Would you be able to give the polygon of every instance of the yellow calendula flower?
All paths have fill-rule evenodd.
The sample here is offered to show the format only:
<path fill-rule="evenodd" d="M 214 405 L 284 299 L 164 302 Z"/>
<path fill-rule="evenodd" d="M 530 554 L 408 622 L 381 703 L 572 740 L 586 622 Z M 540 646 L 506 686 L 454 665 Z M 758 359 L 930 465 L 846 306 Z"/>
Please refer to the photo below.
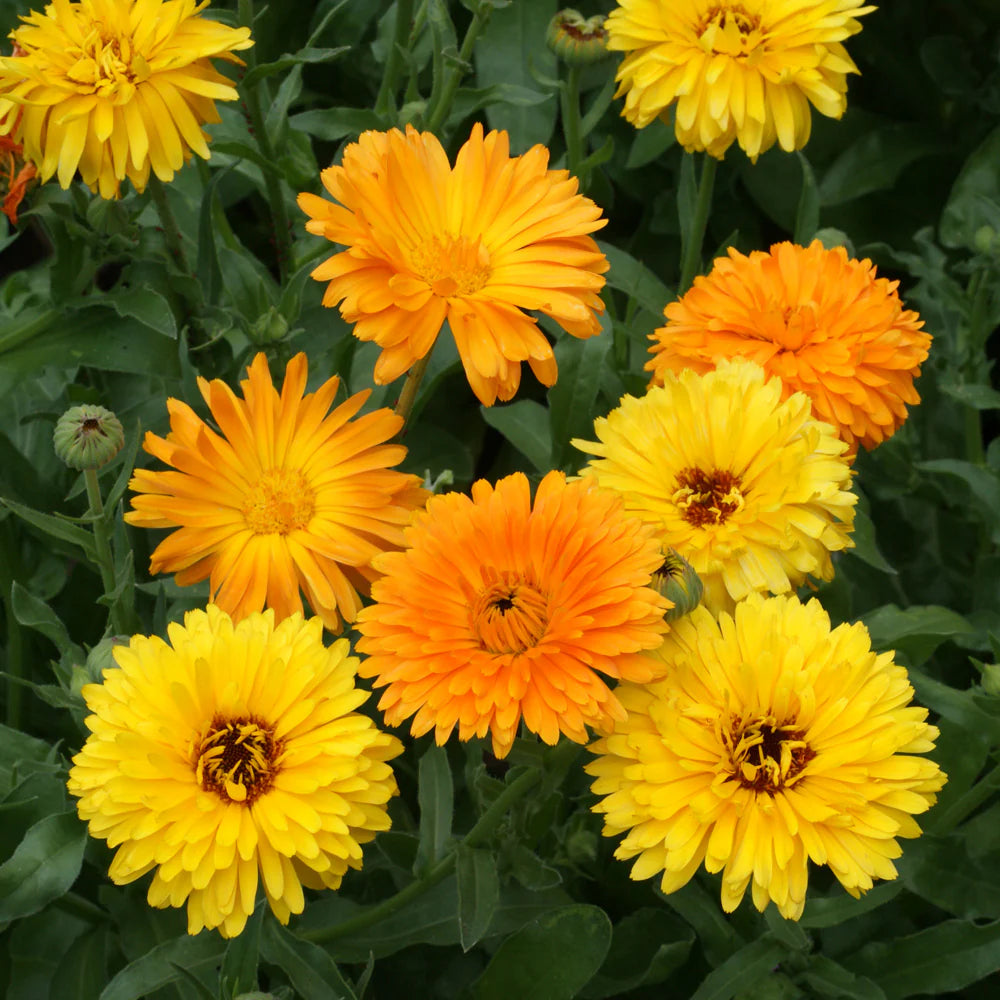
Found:
<path fill-rule="evenodd" d="M 106 199 L 118 196 L 120 182 L 127 177 L 139 192 L 145 189 L 151 170 L 161 181 L 170 181 L 193 152 L 206 159 L 210 157 L 203 125 L 220 121 L 213 101 L 238 98 L 232 82 L 212 67 L 214 57 L 242 66 L 235 52 L 252 46 L 249 27 L 233 28 L 199 15 L 209 3 L 192 0 L 53 0 L 42 12 L 32 11 L 12 34 L 16 55 L 0 59 L 0 132 L 24 144 L 24 157 L 36 165 L 43 183 L 54 175 L 65 189 L 78 171 L 86 184 Z"/>
<path fill-rule="evenodd" d="M 304 909 L 303 887 L 337 889 L 347 869 L 362 867 L 362 845 L 390 826 L 386 805 L 397 789 L 388 761 L 402 752 L 401 744 L 356 710 L 369 696 L 353 684 L 357 665 L 346 638 L 324 647 L 321 621 L 295 615 L 275 626 L 273 612 L 256 613 L 237 624 L 212 604 L 167 627 L 169 641 L 139 635 L 113 653 L 118 666 L 104 671 L 102 684 L 86 685 L 82 693 L 92 713 L 86 721 L 91 734 L 73 762 L 68 784 L 92 836 L 117 849 L 109 874 L 116 884 L 125 885 L 153 871 L 147 899 L 155 907 L 187 905 L 189 934 L 216 927 L 226 938 L 239 934 L 253 913 L 259 880 L 272 910 L 282 923 Z"/>
<path fill-rule="evenodd" d="M 624 117 L 641 129 L 660 116 L 669 123 L 671 111 L 678 142 L 690 151 L 705 151 L 720 159 L 735 140 L 752 160 L 777 142 L 786 152 L 803 147 L 810 137 L 811 105 L 827 117 L 840 118 L 846 107 L 846 74 L 859 71 L 841 43 L 862 29 L 856 18 L 876 9 L 860 0 L 621 0 L 606 21 L 609 49 L 626 53 L 617 73 L 618 96 L 625 96 Z"/>
<path fill-rule="evenodd" d="M 782 380 L 768 377 L 760 366 L 742 359 L 722 360 L 716 370 L 700 375 L 692 371 L 664 374 L 664 385 L 651 388 L 643 398 L 625 396 L 616 410 L 595 421 L 596 442 L 574 440 L 574 446 L 597 457 L 582 472 L 624 496 L 626 510 L 657 526 L 659 541 L 687 559 L 704 584 L 703 602 L 712 610 L 732 609 L 733 603 L 755 592 L 786 593 L 813 576 L 826 581 L 834 576 L 830 553 L 850 547 L 856 497 L 850 490 L 851 476 L 845 445 L 831 426 L 812 417 L 809 398 L 798 392 L 782 401 Z"/>
<path fill-rule="evenodd" d="M 607 837 L 625 834 L 615 857 L 635 860 L 631 874 L 637 880 L 659 875 L 662 892 L 671 893 L 686 884 L 702 863 L 709 872 L 722 872 L 722 907 L 729 912 L 738 906 L 749 884 L 758 910 L 773 901 L 784 918 L 799 919 L 805 903 L 809 861 L 827 866 L 850 894 L 857 898 L 878 880 L 897 877 L 893 860 L 902 854 L 897 838 L 914 838 L 922 832 L 913 817 L 929 809 L 947 778 L 934 761 L 913 755 L 931 751 L 939 731 L 926 723 L 927 710 L 909 705 L 914 691 L 891 652 L 875 654 L 863 624 L 843 624 L 831 630 L 829 618 L 815 599 L 804 605 L 793 597 L 762 598 L 754 595 L 717 620 L 703 607 L 678 622 L 654 656 L 668 667 L 663 678 L 647 685 L 622 684 L 616 690 L 629 716 L 590 748 L 598 757 L 588 765 Z"/>

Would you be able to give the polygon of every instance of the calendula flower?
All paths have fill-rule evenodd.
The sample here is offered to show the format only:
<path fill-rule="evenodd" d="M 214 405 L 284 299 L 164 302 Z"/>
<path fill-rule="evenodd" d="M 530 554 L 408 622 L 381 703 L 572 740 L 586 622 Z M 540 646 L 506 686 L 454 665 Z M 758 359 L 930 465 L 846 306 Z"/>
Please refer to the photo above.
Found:
<path fill-rule="evenodd" d="M 42 12 L 32 11 L 12 34 L 17 54 L 0 60 L 0 132 L 24 144 L 25 157 L 36 165 L 43 183 L 55 175 L 63 188 L 67 188 L 78 170 L 85 184 L 105 198 L 117 197 L 121 181 L 128 177 L 139 192 L 145 188 L 150 172 L 169 182 L 193 152 L 207 160 L 209 153 L 204 123 L 219 122 L 214 100 L 234 100 L 238 96 L 232 82 L 212 68 L 213 57 L 242 66 L 235 52 L 252 46 L 249 27 L 232 28 L 199 15 L 209 4 L 186 0 L 54 0 Z"/>
<path fill-rule="evenodd" d="M 783 380 L 786 396 L 798 390 L 810 397 L 816 417 L 835 426 L 853 452 L 859 443 L 870 449 L 892 435 L 908 416 L 906 406 L 921 400 L 913 384 L 932 342 L 917 312 L 905 309 L 897 293 L 898 282 L 876 277 L 876 269 L 870 260 L 851 260 L 842 246 L 827 251 L 818 240 L 805 248 L 786 242 L 773 245 L 768 253 L 754 252 L 747 257 L 732 248 L 680 299 L 666 306 L 667 325 L 651 334 L 653 358 L 646 364 L 654 383 L 662 383 L 665 373 L 689 368 L 703 372 L 711 369 L 719 357 L 746 356 Z"/>
<path fill-rule="evenodd" d="M 359 672 L 385 689 L 378 706 L 391 726 L 414 715 L 410 731 L 417 736 L 434 729 L 437 743 L 445 742 L 457 724 L 461 741 L 490 733 L 495 756 L 507 755 L 521 720 L 547 744 L 556 744 L 560 731 L 576 742 L 587 741 L 586 725 L 604 726 L 623 715 L 620 704 L 599 674 L 642 681 L 652 678 L 656 662 L 640 653 L 657 646 L 668 627 L 662 616 L 671 604 L 649 585 L 663 557 L 650 529 L 624 513 L 619 498 L 590 481 L 567 482 L 561 472 L 550 472 L 541 482 L 532 506 L 527 478 L 518 472 L 493 485 L 481 480 L 473 485 L 471 498 L 454 492 L 433 497 L 406 533 L 406 550 L 378 557 L 376 567 L 385 575 L 373 585 L 374 604 L 358 614 L 359 650 L 366 654 Z"/>
<path fill-rule="evenodd" d="M 18 219 L 17 212 L 31 181 L 35 179 L 37 171 L 33 163 L 25 162 L 22 144 L 14 142 L 8 135 L 0 135 L 0 193 L 3 197 L 1 210 L 7 217 L 12 225 L 17 225 Z"/>
<path fill-rule="evenodd" d="M 690 371 L 664 374 L 664 386 L 654 387 L 642 398 L 625 396 L 616 410 L 594 422 L 598 442 L 575 440 L 573 445 L 597 457 L 582 472 L 624 496 L 626 509 L 655 526 L 664 547 L 674 549 L 689 562 L 704 584 L 703 602 L 714 611 L 727 609 L 753 592 L 786 593 L 812 576 L 831 580 L 833 569 L 830 553 L 850 547 L 856 497 L 850 490 L 851 473 L 845 446 L 831 426 L 812 418 L 808 397 L 798 392 L 782 401 L 782 382 L 751 362 L 739 358 L 703 375 Z"/>
<path fill-rule="evenodd" d="M 626 53 L 616 76 L 619 86 L 616 96 L 625 96 L 624 117 L 640 129 L 659 117 L 670 123 L 671 110 L 678 142 L 690 151 L 705 151 L 720 159 L 735 139 L 752 160 L 777 142 L 787 152 L 803 147 L 810 137 L 811 105 L 827 117 L 840 118 L 846 107 L 846 74 L 859 72 L 841 42 L 862 30 L 857 18 L 876 9 L 856 0 L 622 0 L 607 18 L 608 49 Z"/>
<path fill-rule="evenodd" d="M 198 379 L 199 388 L 222 434 L 211 429 L 186 403 L 168 398 L 171 430 L 165 439 L 150 432 L 144 438 L 144 450 L 173 467 L 173 471 L 136 470 L 129 486 L 135 493 L 126 521 L 147 528 L 177 528 L 151 553 L 150 572 L 173 572 L 178 585 L 188 585 L 209 577 L 213 602 L 238 620 L 266 606 L 274 610 L 279 620 L 302 609 L 300 587 L 328 630 L 339 631 L 341 616 L 351 622 L 361 605 L 360 595 L 377 575 L 371 564 L 376 553 L 403 544 L 403 527 L 426 496 L 418 477 L 392 470 L 407 454 L 403 445 L 385 443 L 401 429 L 402 419 L 385 408 L 357 417 L 370 392 L 359 392 L 330 411 L 340 381 L 334 376 L 314 393 L 304 393 L 307 377 L 307 357 L 300 353 L 288 363 L 280 396 L 273 386 L 265 355 L 258 354 L 248 369 L 241 400 L 222 381 Z"/>
<path fill-rule="evenodd" d="M 538 144 L 521 156 L 510 157 L 506 132 L 484 132 L 477 123 L 452 168 L 436 136 L 414 130 L 365 133 L 345 150 L 342 164 L 322 171 L 321 182 L 337 204 L 307 192 L 299 195 L 299 205 L 310 217 L 306 230 L 346 247 L 311 272 L 314 279 L 327 282 L 323 305 L 338 306 L 360 340 L 376 342 L 382 349 L 373 374 L 378 384 L 392 382 L 429 353 L 447 319 L 473 392 L 486 405 L 515 396 L 524 360 L 544 385 L 554 384 L 558 370 L 550 344 L 526 309 L 543 312 L 576 338 L 597 335 L 604 306 L 599 297 L 608 263 L 589 234 L 607 224 L 598 206 L 577 192 L 577 180 L 564 170 L 547 170 L 548 149 Z"/>
<path fill-rule="evenodd" d="M 293 615 L 275 627 L 273 612 L 254 613 L 236 625 L 223 611 L 211 605 L 168 627 L 169 641 L 140 635 L 113 651 L 118 667 L 103 671 L 104 683 L 85 686 L 81 691 L 92 714 L 85 720 L 91 733 L 73 761 L 68 784 L 92 836 L 118 848 L 108 874 L 120 886 L 154 871 L 147 897 L 155 907 L 187 905 L 189 934 L 217 926 L 225 938 L 238 935 L 253 912 L 259 876 L 271 909 L 282 923 L 303 910 L 303 887 L 337 889 L 348 868 L 361 868 L 361 845 L 391 825 L 385 805 L 397 789 L 388 761 L 403 751 L 397 739 L 378 730 L 370 719 L 355 711 L 369 696 L 353 684 L 357 663 L 345 638 L 325 648 L 320 620 Z"/>
<path fill-rule="evenodd" d="M 754 595 L 717 620 L 703 607 L 678 622 L 654 656 L 668 667 L 662 678 L 648 685 L 621 684 L 616 691 L 629 714 L 590 748 L 598 756 L 586 768 L 596 779 L 591 789 L 603 799 L 593 808 L 605 816 L 605 836 L 626 835 L 614 854 L 621 859 L 636 858 L 631 874 L 636 880 L 660 875 L 662 892 L 670 893 L 685 885 L 703 862 L 709 872 L 722 871 L 721 903 L 727 912 L 736 909 L 751 882 L 754 905 L 762 912 L 771 900 L 786 919 L 800 918 L 806 896 L 809 860 L 827 866 L 850 894 L 857 898 L 879 879 L 896 878 L 893 860 L 902 854 L 897 839 L 920 836 L 914 816 L 927 810 L 947 778 L 934 761 L 912 755 L 931 751 L 939 730 L 926 723 L 927 710 L 908 705 L 914 693 L 904 668 L 893 661 L 893 653 L 873 653 L 865 626 L 846 623 L 831 630 L 829 618 L 816 599 L 803 606 L 795 597 L 762 598 Z"/>

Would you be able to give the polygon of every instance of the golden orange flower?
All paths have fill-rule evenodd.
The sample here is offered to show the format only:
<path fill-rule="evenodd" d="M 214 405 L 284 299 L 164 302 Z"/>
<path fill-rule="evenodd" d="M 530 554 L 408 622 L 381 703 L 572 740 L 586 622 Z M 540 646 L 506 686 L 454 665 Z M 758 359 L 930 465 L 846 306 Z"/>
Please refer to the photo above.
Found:
<path fill-rule="evenodd" d="M 0 177 L 2 177 L 2 186 L 5 190 L 1 209 L 13 225 L 17 225 L 18 221 L 17 211 L 31 181 L 36 177 L 37 172 L 33 163 L 25 162 L 22 144 L 13 141 L 9 136 L 0 135 Z"/>
<path fill-rule="evenodd" d="M 640 129 L 659 117 L 673 123 L 679 143 L 690 151 L 705 151 L 720 159 L 735 139 L 752 160 L 777 141 L 786 152 L 803 147 L 811 136 L 811 105 L 827 117 L 840 118 L 846 108 L 847 74 L 859 72 L 841 42 L 862 29 L 856 18 L 876 9 L 858 0 L 622 0 L 607 18 L 608 49 L 627 53 L 617 73 L 618 96 L 625 96 L 624 117 Z"/>
<path fill-rule="evenodd" d="M 706 373 L 720 357 L 746 356 L 782 379 L 785 398 L 799 390 L 810 398 L 815 417 L 833 425 L 854 453 L 858 443 L 869 449 L 891 436 L 907 417 L 906 405 L 920 402 L 914 383 L 932 341 L 917 313 L 904 308 L 897 292 L 898 282 L 878 277 L 872 261 L 849 259 L 843 246 L 828 250 L 815 240 L 806 248 L 787 242 L 773 245 L 768 253 L 756 251 L 747 256 L 732 248 L 683 297 L 664 308 L 668 324 L 651 334 L 653 359 L 646 364 L 655 385 L 662 384 L 665 372 L 689 369 Z"/>
<path fill-rule="evenodd" d="M 427 496 L 417 477 L 392 470 L 407 454 L 403 445 L 385 443 L 401 429 L 402 419 L 385 408 L 356 417 L 371 392 L 358 392 L 330 412 L 340 381 L 332 377 L 314 393 L 303 394 L 307 378 L 307 358 L 301 352 L 288 363 L 280 396 L 273 386 L 265 355 L 260 353 L 249 367 L 241 401 L 221 380 L 197 382 L 221 434 L 215 432 L 184 402 L 168 399 L 172 430 L 165 439 L 147 432 L 143 448 L 177 471 L 136 470 L 129 487 L 135 492 L 127 522 L 149 528 L 177 528 L 152 552 L 150 572 L 172 572 L 180 586 L 210 578 L 212 600 L 237 620 L 266 606 L 275 610 L 278 620 L 302 609 L 300 587 L 328 630 L 339 631 L 341 616 L 351 622 L 361 605 L 359 596 L 378 575 L 371 565 L 376 554 L 403 543 L 403 527 Z"/>
<path fill-rule="evenodd" d="M 299 205 L 310 217 L 306 230 L 346 247 L 312 271 L 314 279 L 328 282 L 323 305 L 338 306 L 360 340 L 376 342 L 382 349 L 373 374 L 378 385 L 391 382 L 428 354 L 447 319 L 473 391 L 485 405 L 512 398 L 519 387 L 521 362 L 526 360 L 542 384 L 553 385 L 558 372 L 550 344 L 526 309 L 543 312 L 576 338 L 597 335 L 604 306 L 599 297 L 608 263 L 589 234 L 606 224 L 597 205 L 577 192 L 577 180 L 564 170 L 547 170 L 548 149 L 538 144 L 521 156 L 510 157 L 506 132 L 484 132 L 477 123 L 452 168 L 436 136 L 414 130 L 365 133 L 345 150 L 342 165 L 323 170 L 321 180 L 336 204 L 309 193 L 299 194 Z"/>
<path fill-rule="evenodd" d="M 357 649 L 367 655 L 359 671 L 386 689 L 378 705 L 390 726 L 414 716 L 410 731 L 417 736 L 434 729 L 437 743 L 444 743 L 457 724 L 461 741 L 491 733 L 494 754 L 501 758 L 509 752 L 521 719 L 548 744 L 556 744 L 560 731 L 576 742 L 587 741 L 586 725 L 605 726 L 624 716 L 620 704 L 598 673 L 643 682 L 654 677 L 656 662 L 640 652 L 657 647 L 668 628 L 662 615 L 672 605 L 649 585 L 663 558 L 652 529 L 625 514 L 618 496 L 588 480 L 567 481 L 555 470 L 543 478 L 532 506 L 527 478 L 518 472 L 492 485 L 482 480 L 473 485 L 471 498 L 456 492 L 433 497 L 406 533 L 407 549 L 378 557 L 374 565 L 385 575 L 372 586 L 375 603 L 359 612 Z"/>

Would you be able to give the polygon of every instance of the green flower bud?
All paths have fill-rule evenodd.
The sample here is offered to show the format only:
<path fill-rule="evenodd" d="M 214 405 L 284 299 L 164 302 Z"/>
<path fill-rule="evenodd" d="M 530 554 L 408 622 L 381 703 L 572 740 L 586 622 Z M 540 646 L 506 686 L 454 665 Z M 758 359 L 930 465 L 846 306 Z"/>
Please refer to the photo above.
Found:
<path fill-rule="evenodd" d="M 53 436 L 54 447 L 58 457 L 74 470 L 98 469 L 114 458 L 125 442 L 122 424 L 112 412 L 100 406 L 86 404 L 70 408 L 57 421 Z"/>
<path fill-rule="evenodd" d="M 1000 664 L 992 663 L 986 663 L 975 658 L 970 657 L 971 662 L 981 672 L 981 685 L 984 692 L 989 695 L 996 696 L 1000 695 Z"/>
<path fill-rule="evenodd" d="M 670 623 L 691 612 L 700 603 L 703 591 L 703 584 L 698 575 L 687 561 L 674 550 L 670 549 L 665 553 L 663 564 L 653 577 L 652 585 L 658 589 L 661 594 L 673 602 L 674 607 L 666 612 L 665 619 Z"/>
<path fill-rule="evenodd" d="M 610 55 L 606 47 L 607 32 L 604 27 L 605 15 L 596 15 L 585 19 L 576 9 L 566 8 L 556 14 L 549 24 L 546 39 L 549 48 L 561 60 L 570 66 L 579 67 L 598 62 Z"/>
<path fill-rule="evenodd" d="M 978 228 L 975 233 L 973 239 L 974 246 L 976 250 L 982 253 L 989 253 L 994 249 L 997 239 L 997 233 L 995 229 L 988 225 L 983 225 Z"/>
<path fill-rule="evenodd" d="M 267 311 L 260 316 L 250 325 L 249 336 L 254 344 L 260 346 L 281 341 L 288 334 L 289 326 L 287 319 L 274 306 L 270 306 Z"/>

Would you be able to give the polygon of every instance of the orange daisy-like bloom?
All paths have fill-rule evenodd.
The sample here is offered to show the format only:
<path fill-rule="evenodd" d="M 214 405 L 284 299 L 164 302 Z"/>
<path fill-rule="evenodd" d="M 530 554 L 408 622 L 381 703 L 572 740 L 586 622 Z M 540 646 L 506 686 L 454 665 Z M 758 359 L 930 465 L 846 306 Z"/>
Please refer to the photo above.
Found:
<path fill-rule="evenodd" d="M 17 211 L 31 181 L 36 177 L 37 171 L 34 165 L 24 161 L 24 153 L 22 145 L 13 141 L 9 136 L 0 135 L 0 177 L 2 181 L 0 188 L 3 194 L 2 211 L 13 225 L 17 225 L 18 221 Z"/>
<path fill-rule="evenodd" d="M 625 96 L 624 117 L 640 129 L 659 117 L 673 123 L 679 143 L 689 151 L 704 151 L 720 159 L 735 140 L 753 160 L 777 141 L 786 152 L 803 147 L 811 136 L 811 104 L 823 115 L 840 119 L 846 107 L 847 74 L 859 71 L 841 43 L 862 29 L 856 18 L 876 9 L 860 0 L 622 0 L 607 18 L 608 49 L 627 53 L 617 73 L 618 96 Z"/>
<path fill-rule="evenodd" d="M 545 386 L 556 382 L 557 368 L 550 344 L 526 309 L 545 313 L 576 338 L 597 335 L 604 306 L 599 297 L 608 263 L 589 235 L 606 224 L 597 205 L 577 192 L 577 180 L 564 170 L 547 170 L 548 149 L 538 144 L 521 156 L 510 157 L 506 132 L 484 132 L 477 123 L 452 168 L 436 136 L 407 127 L 407 131 L 366 132 L 345 150 L 342 164 L 322 171 L 322 183 L 338 205 L 310 193 L 299 194 L 299 205 L 310 217 L 306 230 L 348 247 L 312 271 L 314 279 L 328 282 L 323 305 L 338 306 L 360 340 L 376 342 L 382 349 L 373 374 L 378 384 L 391 382 L 428 354 L 447 319 L 473 391 L 485 405 L 512 398 L 518 389 L 523 360 Z"/>
<path fill-rule="evenodd" d="M 341 617 L 352 622 L 361 604 L 359 596 L 378 575 L 371 562 L 379 552 L 403 544 L 403 527 L 427 496 L 417 477 L 392 470 L 407 454 L 403 445 L 386 444 L 402 427 L 402 419 L 385 408 L 356 418 L 370 391 L 357 393 L 330 412 L 340 381 L 332 377 L 314 393 L 303 394 L 307 378 L 307 357 L 300 353 L 288 363 L 280 396 L 273 386 L 265 355 L 258 354 L 248 370 L 241 401 L 221 380 L 198 380 L 200 390 L 222 434 L 216 433 L 184 402 L 168 399 L 172 430 L 165 439 L 147 432 L 143 448 L 177 471 L 136 470 L 130 486 L 135 493 L 127 522 L 149 528 L 177 528 L 152 553 L 150 571 L 175 573 L 177 584 L 188 585 L 210 577 L 212 600 L 237 621 L 267 605 L 280 620 L 302 609 L 300 587 L 328 630 L 339 631 Z"/>
<path fill-rule="evenodd" d="M 869 449 L 891 436 L 907 417 L 906 405 L 920 402 L 914 383 L 932 341 L 916 311 L 904 309 L 897 292 L 898 282 L 878 277 L 872 261 L 849 259 L 843 247 L 826 250 L 818 240 L 804 248 L 786 241 L 772 246 L 768 253 L 756 251 L 747 256 L 732 248 L 683 297 L 664 308 L 668 324 L 651 334 L 653 358 L 646 364 L 655 385 L 663 384 L 664 373 L 693 369 L 701 374 L 712 369 L 720 357 L 746 356 L 783 380 L 785 398 L 798 390 L 810 397 L 815 417 L 833 425 L 854 452 L 858 443 Z"/>
<path fill-rule="evenodd" d="M 663 616 L 671 604 L 649 585 L 663 558 L 652 529 L 626 514 L 618 497 L 586 480 L 568 482 L 555 470 L 543 478 L 532 506 L 527 478 L 518 472 L 492 485 L 482 480 L 473 485 L 471 498 L 455 492 L 431 498 L 406 533 L 407 549 L 376 558 L 376 567 L 385 575 L 372 586 L 375 604 L 362 610 L 357 621 L 362 676 L 376 677 L 375 687 L 387 687 L 378 705 L 392 726 L 414 715 L 411 730 L 416 737 L 434 729 L 438 744 L 445 742 L 457 724 L 462 741 L 491 732 L 494 753 L 501 758 L 509 752 L 521 719 L 548 744 L 556 744 L 560 731 L 576 742 L 587 741 L 586 725 L 605 727 L 624 716 L 620 703 L 597 673 L 643 683 L 655 676 L 656 661 L 640 652 L 657 647 L 668 628 Z"/>

